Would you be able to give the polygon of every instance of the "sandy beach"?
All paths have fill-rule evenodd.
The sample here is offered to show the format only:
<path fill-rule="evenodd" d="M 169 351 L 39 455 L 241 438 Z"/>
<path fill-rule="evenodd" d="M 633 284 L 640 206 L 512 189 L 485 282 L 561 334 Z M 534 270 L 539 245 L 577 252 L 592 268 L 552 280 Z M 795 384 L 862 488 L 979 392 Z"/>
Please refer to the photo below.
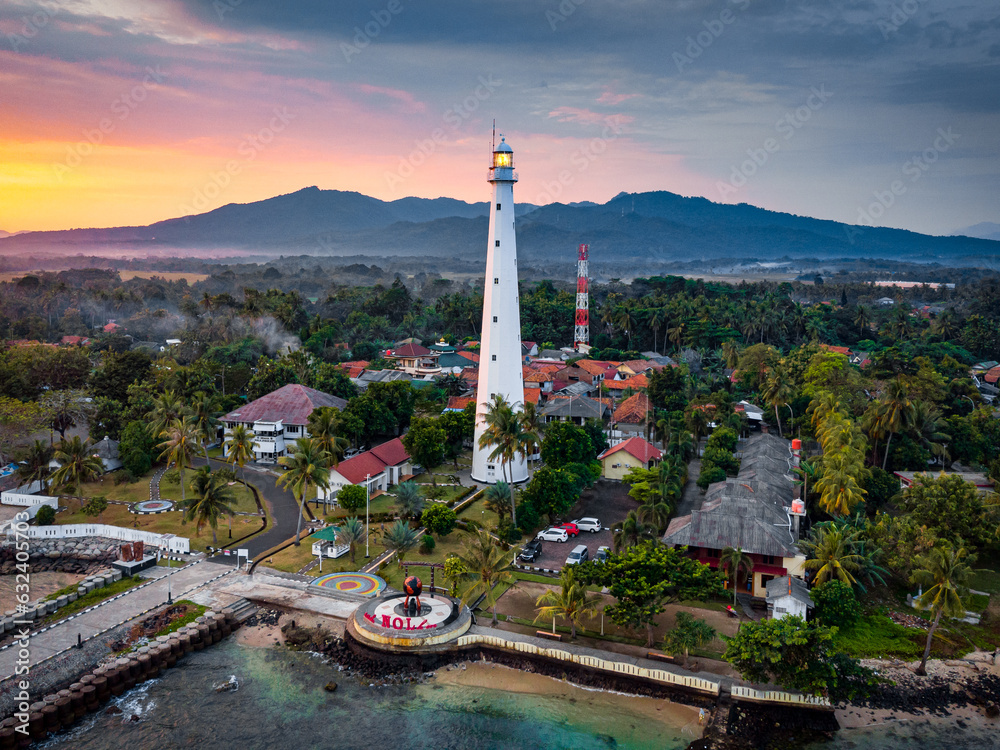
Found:
<path fill-rule="evenodd" d="M 556 697 L 570 701 L 597 715 L 606 715 L 607 711 L 628 713 L 641 719 L 660 723 L 674 731 L 679 727 L 684 734 L 694 739 L 702 735 L 702 727 L 699 722 L 699 709 L 661 699 L 617 693 L 581 687 L 569 682 L 488 662 L 465 662 L 437 670 L 430 681 L 442 684 L 494 689 L 517 693 Z"/>

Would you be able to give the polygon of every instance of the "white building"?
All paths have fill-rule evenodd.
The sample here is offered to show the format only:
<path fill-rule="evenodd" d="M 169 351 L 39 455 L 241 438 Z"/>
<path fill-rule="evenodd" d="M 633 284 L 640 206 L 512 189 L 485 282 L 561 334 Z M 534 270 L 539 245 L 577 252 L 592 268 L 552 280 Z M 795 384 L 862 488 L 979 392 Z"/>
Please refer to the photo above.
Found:
<path fill-rule="evenodd" d="M 413 470 L 412 461 L 403 444 L 401 438 L 396 438 L 346 460 L 331 468 L 328 489 L 317 488 L 317 499 L 321 501 L 335 499 L 340 489 L 348 484 L 367 485 L 370 494 L 374 494 L 380 490 L 385 490 L 401 481 L 404 476 L 411 474 Z"/>
<path fill-rule="evenodd" d="M 799 578 L 787 575 L 777 578 L 773 578 L 766 583 L 766 600 L 769 611 L 774 619 L 780 619 L 787 616 L 798 616 L 806 620 L 807 610 L 814 607 L 807 584 Z"/>
<path fill-rule="evenodd" d="M 226 441 L 236 425 L 240 423 L 254 432 L 254 461 L 275 462 L 279 456 L 287 455 L 290 444 L 302 437 L 308 437 L 307 424 L 308 418 L 315 409 L 325 407 L 345 408 L 347 403 L 344 399 L 298 384 L 289 384 L 242 406 L 220 418 L 225 428 Z"/>
<path fill-rule="evenodd" d="M 501 395 L 518 410 L 522 408 L 524 395 L 522 373 L 518 280 L 513 185 L 519 177 L 514 171 L 512 150 L 501 135 L 501 143 L 495 146 L 487 180 L 493 185 L 490 213 L 477 396 L 477 408 L 473 460 L 471 474 L 475 481 L 492 484 L 506 477 L 515 483 L 526 481 L 529 475 L 524 457 L 518 456 L 504 469 L 499 462 L 488 459 L 494 448 L 479 448 L 479 440 L 485 429 L 486 404 L 496 395 Z"/>

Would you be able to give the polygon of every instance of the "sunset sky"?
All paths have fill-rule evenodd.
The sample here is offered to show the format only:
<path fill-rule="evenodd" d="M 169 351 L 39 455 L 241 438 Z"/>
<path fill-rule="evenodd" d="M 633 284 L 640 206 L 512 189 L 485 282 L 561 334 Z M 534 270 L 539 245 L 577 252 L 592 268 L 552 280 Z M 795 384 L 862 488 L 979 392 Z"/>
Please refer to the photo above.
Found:
<path fill-rule="evenodd" d="M 659 189 L 829 219 L 945 234 L 980 221 L 1000 221 L 1000 5 L 991 0 L 613 0 L 433 0 L 288 0 L 65 0 L 58 2 L 0 1 L 0 229 L 13 231 L 141 224 L 294 191 L 306 186 L 357 191 L 384 199 L 449 196 L 475 202 L 489 198 L 486 170 L 493 118 L 513 148 L 520 179 L 514 195 L 523 202 L 605 201 L 618 193 Z"/>

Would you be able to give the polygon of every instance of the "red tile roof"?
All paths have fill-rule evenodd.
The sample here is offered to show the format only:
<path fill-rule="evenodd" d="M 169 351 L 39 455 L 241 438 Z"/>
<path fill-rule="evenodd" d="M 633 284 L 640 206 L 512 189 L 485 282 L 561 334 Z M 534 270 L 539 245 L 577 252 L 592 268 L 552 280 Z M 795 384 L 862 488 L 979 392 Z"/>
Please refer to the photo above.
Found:
<path fill-rule="evenodd" d="M 627 368 L 636 374 L 638 374 L 646 371 L 652 367 L 654 363 L 647 360 L 630 360 L 622 363 L 619 367 L 619 369 L 623 368 Z"/>
<path fill-rule="evenodd" d="M 387 466 L 396 466 L 408 461 L 410 457 L 403 444 L 401 438 L 396 438 L 373 448 L 369 451 L 384 464 Z"/>
<path fill-rule="evenodd" d="M 608 362 L 604 362 L 587 359 L 582 359 L 575 363 L 579 367 L 592 375 L 604 375 L 608 370 L 613 368 Z"/>
<path fill-rule="evenodd" d="M 634 375 L 624 380 L 604 380 L 604 386 L 611 390 L 623 390 L 627 388 L 640 389 L 648 388 L 649 383 L 648 378 L 643 374 Z"/>
<path fill-rule="evenodd" d="M 551 382 L 553 379 L 553 375 L 549 373 L 533 371 L 528 371 L 530 372 L 523 377 L 523 382 L 542 383 Z"/>
<path fill-rule="evenodd" d="M 849 347 L 835 346 L 824 344 L 820 344 L 820 348 L 822 348 L 828 351 L 841 354 L 848 356 L 850 355 L 851 351 Z"/>
<path fill-rule="evenodd" d="M 65 345 L 85 345 L 89 342 L 89 338 L 73 335 L 68 335 L 61 338 L 61 343 Z"/>
<path fill-rule="evenodd" d="M 389 355 L 396 358 L 402 358 L 425 357 L 432 354 L 431 350 L 425 347 L 410 343 L 396 348 L 389 351 Z"/>
<path fill-rule="evenodd" d="M 541 393 L 540 389 L 525 389 L 524 394 L 523 403 L 532 402 L 530 403 L 538 404 L 540 399 Z"/>
<path fill-rule="evenodd" d="M 986 382 L 992 384 L 996 384 L 1000 378 L 1000 366 L 992 368 L 986 372 L 983 378 Z"/>
<path fill-rule="evenodd" d="M 457 354 L 477 364 L 480 360 L 480 355 L 467 351 L 458 351 Z"/>
<path fill-rule="evenodd" d="M 639 437 L 632 437 L 606 450 L 598 459 L 601 460 L 608 456 L 620 451 L 624 451 L 646 464 L 651 460 L 658 460 L 662 458 L 661 452 L 654 446 L 645 440 Z"/>
<path fill-rule="evenodd" d="M 446 407 L 449 410 L 464 410 L 467 405 L 475 402 L 475 397 L 467 397 L 451 396 L 448 400 Z"/>
<path fill-rule="evenodd" d="M 639 424 L 645 421 L 650 408 L 648 399 L 645 394 L 637 393 L 624 400 L 615 411 L 613 417 L 614 422 L 633 424 Z"/>
<path fill-rule="evenodd" d="M 305 425 L 310 414 L 318 407 L 333 407 L 344 409 L 347 403 L 344 399 L 298 384 L 288 384 L 258 399 L 242 406 L 221 418 L 223 422 L 232 422 L 281 421 L 285 424 Z"/>
<path fill-rule="evenodd" d="M 352 484 L 364 484 L 367 475 L 376 476 L 384 471 L 386 465 L 368 451 L 341 462 L 334 469 Z"/>

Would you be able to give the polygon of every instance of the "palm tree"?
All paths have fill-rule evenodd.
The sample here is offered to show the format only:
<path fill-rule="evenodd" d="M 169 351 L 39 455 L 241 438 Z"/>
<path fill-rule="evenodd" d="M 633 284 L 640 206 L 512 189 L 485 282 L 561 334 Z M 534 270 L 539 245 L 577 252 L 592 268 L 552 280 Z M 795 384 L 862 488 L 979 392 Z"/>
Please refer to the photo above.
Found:
<path fill-rule="evenodd" d="M 870 327 L 872 321 L 871 312 L 869 308 L 862 304 L 858 304 L 854 310 L 853 323 L 859 327 L 859 336 L 863 336 L 865 329 Z"/>
<path fill-rule="evenodd" d="M 416 530 L 411 528 L 405 520 L 396 520 L 383 534 L 383 543 L 386 548 L 396 552 L 398 565 L 402 566 L 404 555 L 410 550 L 417 546 L 419 538 Z"/>
<path fill-rule="evenodd" d="M 104 473 L 104 466 L 100 457 L 92 452 L 92 441 L 88 439 L 84 441 L 78 436 L 74 436 L 70 439 L 60 441 L 56 446 L 53 457 L 60 465 L 52 474 L 52 484 L 58 488 L 72 492 L 79 492 L 80 486 L 84 483 L 96 479 Z M 82 496 L 80 501 L 82 509 Z"/>
<path fill-rule="evenodd" d="M 321 446 L 331 456 L 331 466 L 337 467 L 345 452 L 350 446 L 349 441 L 338 434 L 342 428 L 341 412 L 334 407 L 320 407 L 310 414 L 307 421 L 307 429 L 309 436 L 318 440 Z"/>
<path fill-rule="evenodd" d="M 212 473 L 210 467 L 207 465 L 200 468 L 195 474 L 192 484 L 193 496 L 182 503 L 185 522 L 193 520 L 196 522 L 196 534 L 200 534 L 202 527 L 207 523 L 212 530 L 213 545 L 217 543 L 217 532 L 218 520 L 224 515 L 229 518 L 231 535 L 231 522 L 235 500 L 235 496 L 227 481 L 216 473 Z"/>
<path fill-rule="evenodd" d="M 468 384 L 462 376 L 456 374 L 450 373 L 437 380 L 438 386 L 442 388 L 447 396 L 459 396 L 469 390 Z"/>
<path fill-rule="evenodd" d="M 202 443 L 202 448 L 207 462 L 208 458 L 207 446 L 217 435 L 218 418 L 221 413 L 216 404 L 215 398 L 199 390 L 192 399 L 190 410 L 193 422 L 199 433 Z"/>
<path fill-rule="evenodd" d="M 159 433 L 164 439 L 157 447 L 161 449 L 160 457 L 169 463 L 174 462 L 179 471 L 182 496 L 182 504 L 186 499 L 186 488 L 184 478 L 185 468 L 190 466 L 190 462 L 195 448 L 199 443 L 199 435 L 197 429 L 188 415 L 180 419 L 176 419 L 165 429 Z"/>
<path fill-rule="evenodd" d="M 526 456 L 533 437 L 525 432 L 520 416 L 502 394 L 494 394 L 493 399 L 485 404 L 486 412 L 484 417 L 485 429 L 479 440 L 479 447 L 484 449 L 493 447 L 493 451 L 489 455 L 489 461 L 500 461 L 504 480 L 509 481 L 507 468 L 517 455 Z M 512 497 L 512 523 L 516 528 L 516 510 L 513 505 Z"/>
<path fill-rule="evenodd" d="M 774 410 L 779 429 L 779 436 L 784 437 L 779 412 L 780 407 L 788 405 L 794 394 L 791 384 L 783 373 L 776 367 L 766 381 L 762 394 L 764 399 Z"/>
<path fill-rule="evenodd" d="M 892 436 L 908 429 L 912 421 L 914 407 L 907 395 L 906 387 L 900 381 L 893 381 L 889 386 L 882 400 L 882 408 L 879 416 L 878 423 L 882 431 L 888 435 L 882 469 L 885 470 L 887 463 Z"/>
<path fill-rule="evenodd" d="M 929 631 L 922 660 L 916 672 L 920 675 L 926 675 L 926 663 L 929 656 L 933 635 L 939 624 L 943 614 L 952 617 L 964 616 L 965 610 L 961 595 L 972 572 L 970 566 L 964 562 L 967 551 L 963 548 L 954 549 L 946 542 L 941 542 L 927 554 L 920 558 L 918 565 L 912 576 L 912 582 L 928 587 L 926 591 L 916 599 L 917 608 L 930 610 L 935 616 Z"/>
<path fill-rule="evenodd" d="M 867 471 L 864 467 L 863 456 L 860 452 L 848 446 L 829 452 L 824 452 L 821 463 L 821 475 L 814 485 L 815 490 L 820 493 L 819 505 L 829 514 L 835 516 L 849 515 L 864 498 L 866 490 L 860 485 Z"/>
<path fill-rule="evenodd" d="M 657 306 L 650 311 L 647 321 L 648 325 L 653 331 L 653 349 L 657 351 L 658 339 L 658 331 L 663 327 L 667 320 L 667 312 L 665 307 Z"/>
<path fill-rule="evenodd" d="M 734 596 L 734 605 L 736 605 L 738 589 L 737 582 L 739 573 L 741 570 L 747 575 L 752 575 L 754 564 L 750 553 L 744 552 L 741 547 L 734 548 L 727 545 L 721 552 L 719 564 L 722 569 L 732 576 Z"/>
<path fill-rule="evenodd" d="M 396 492 L 397 504 L 401 518 L 415 518 L 419 517 L 423 509 L 425 500 L 423 494 L 422 488 L 416 483 L 412 481 L 406 481 L 399 484 Z"/>
<path fill-rule="evenodd" d="M 365 530 L 364 526 L 356 516 L 345 519 L 337 528 L 335 539 L 336 544 L 340 546 L 347 546 L 349 549 L 349 553 L 352 565 L 355 565 L 356 548 L 365 537 Z"/>
<path fill-rule="evenodd" d="M 949 426 L 943 419 L 941 410 L 929 402 L 922 400 L 914 402 L 910 428 L 917 440 L 935 456 L 944 459 L 948 453 L 947 443 L 951 440 L 951 435 L 943 431 Z"/>
<path fill-rule="evenodd" d="M 473 601 L 484 595 L 484 605 L 493 609 L 493 626 L 497 624 L 496 603 L 505 586 L 512 586 L 517 583 L 513 575 L 513 555 L 502 550 L 495 542 L 489 531 L 485 529 L 477 529 L 463 544 L 463 553 L 457 556 L 467 571 L 462 577 L 467 584 L 461 596 L 462 603 L 467 606 Z"/>
<path fill-rule="evenodd" d="M 526 401 L 523 405 L 520 415 L 521 425 L 528 443 L 527 450 L 527 455 L 531 456 L 538 453 L 544 427 L 544 423 L 536 403 L 531 401 Z"/>
<path fill-rule="evenodd" d="M 655 527 L 641 521 L 636 510 L 630 510 L 624 520 L 612 524 L 613 540 L 613 545 L 616 552 L 631 546 L 636 546 L 642 541 L 654 538 Z"/>
<path fill-rule="evenodd" d="M 502 518 L 509 514 L 513 506 L 513 502 L 511 496 L 511 487 L 507 482 L 499 481 L 493 485 L 487 487 L 484 494 L 485 504 L 487 508 Z"/>
<path fill-rule="evenodd" d="M 651 526 L 659 531 L 663 531 L 669 521 L 672 510 L 671 505 L 663 500 L 663 488 L 659 487 L 659 494 L 647 496 L 636 511 L 637 516 L 639 521 L 643 524 Z"/>
<path fill-rule="evenodd" d="M 314 438 L 300 438 L 289 448 L 289 454 L 278 458 L 278 462 L 286 470 L 277 478 L 276 483 L 298 495 L 299 505 L 295 545 L 300 545 L 300 536 L 305 500 L 309 490 L 312 487 L 325 489 L 329 487 L 330 467 L 330 458 L 328 453 L 322 449 L 320 442 Z"/>
<path fill-rule="evenodd" d="M 54 447 L 42 440 L 35 440 L 31 445 L 24 449 L 20 456 L 16 473 L 18 480 L 28 485 L 38 481 L 41 485 L 43 495 L 48 493 L 48 483 L 49 477 L 52 472 L 50 464 L 54 454 Z"/>
<path fill-rule="evenodd" d="M 588 592 L 587 587 L 576 579 L 574 566 L 568 566 L 563 569 L 560 578 L 561 589 L 549 589 L 536 599 L 537 621 L 552 619 L 559 617 L 567 621 L 570 626 L 572 639 L 576 638 L 577 627 L 582 628 L 584 619 L 595 616 L 601 600 Z"/>
<path fill-rule="evenodd" d="M 811 582 L 815 585 L 833 579 L 839 580 L 853 586 L 858 582 L 853 574 L 860 571 L 864 562 L 863 556 L 857 553 L 856 544 L 857 531 L 845 528 L 817 527 L 810 538 L 800 541 L 800 546 L 807 555 L 807 559 L 804 565 L 805 569 L 817 571 Z"/>
<path fill-rule="evenodd" d="M 150 421 L 150 431 L 152 435 L 159 435 L 164 431 L 175 421 L 185 416 L 188 412 L 181 398 L 173 390 L 167 390 L 153 399 L 153 408 L 148 417 Z"/>
<path fill-rule="evenodd" d="M 665 635 L 663 649 L 671 654 L 683 653 L 682 666 L 686 669 L 690 650 L 699 648 L 711 642 L 716 636 L 716 630 L 710 626 L 703 620 L 697 619 L 688 612 L 681 611 L 677 613 L 675 627 Z"/>
<path fill-rule="evenodd" d="M 245 469 L 245 464 L 253 460 L 254 456 L 253 449 L 255 437 L 252 429 L 242 424 L 236 424 L 232 429 L 229 437 L 224 445 L 225 454 L 232 460 L 234 471 L 238 465 L 242 471 L 244 484 L 246 484 Z"/>

